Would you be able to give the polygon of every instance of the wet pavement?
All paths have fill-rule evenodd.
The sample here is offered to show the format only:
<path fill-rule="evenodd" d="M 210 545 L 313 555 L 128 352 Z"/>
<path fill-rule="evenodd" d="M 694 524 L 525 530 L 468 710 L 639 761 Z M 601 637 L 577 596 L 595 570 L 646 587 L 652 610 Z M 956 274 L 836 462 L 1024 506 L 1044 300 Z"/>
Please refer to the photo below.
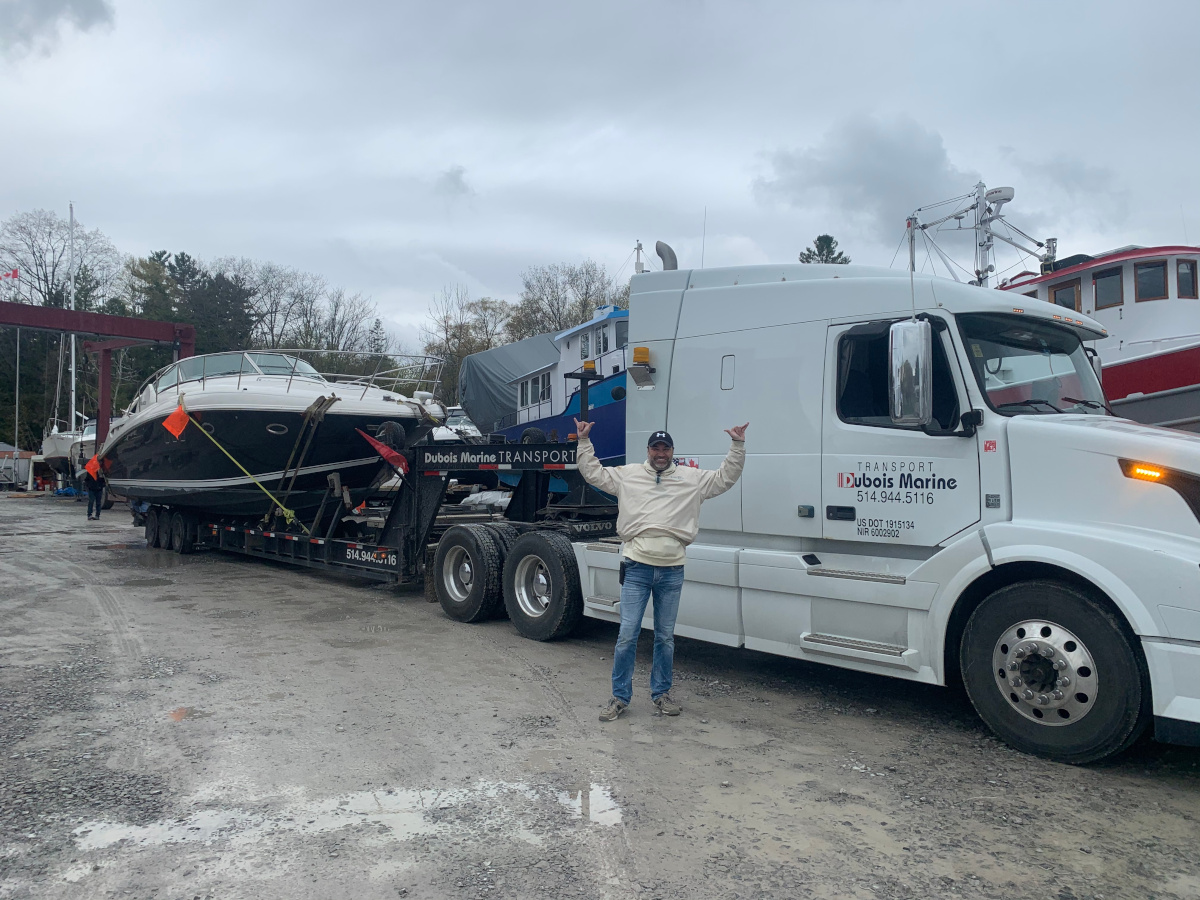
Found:
<path fill-rule="evenodd" d="M 1144 742 L 1114 762 L 1080 769 L 1023 756 L 993 739 L 958 693 L 683 640 L 676 643 L 678 718 L 656 717 L 645 693 L 650 636 L 643 636 L 633 708 L 614 724 L 596 721 L 607 694 L 614 626 L 587 621 L 577 638 L 547 645 L 524 640 L 503 620 L 472 626 L 450 621 L 421 595 L 228 556 L 150 551 L 118 508 L 92 523 L 72 501 L 0 498 L 0 898 L 517 898 L 547 897 L 744 898 L 1200 898 L 1200 751 Z"/>

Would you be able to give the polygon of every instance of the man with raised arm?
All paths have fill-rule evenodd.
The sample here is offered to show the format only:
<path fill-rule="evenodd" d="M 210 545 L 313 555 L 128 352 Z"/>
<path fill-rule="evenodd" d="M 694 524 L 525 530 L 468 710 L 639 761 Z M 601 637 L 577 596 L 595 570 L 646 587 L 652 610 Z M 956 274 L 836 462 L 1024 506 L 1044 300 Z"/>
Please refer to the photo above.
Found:
<path fill-rule="evenodd" d="M 620 606 L 621 624 L 614 654 L 611 699 L 599 718 L 603 722 L 617 719 L 630 704 L 637 643 L 646 606 L 653 594 L 654 642 L 650 685 L 651 699 L 661 715 L 676 716 L 682 709 L 670 696 L 673 672 L 674 633 L 684 575 L 685 549 L 696 537 L 701 503 L 728 491 L 739 479 L 745 462 L 745 433 L 749 423 L 726 430 L 733 442 L 718 471 L 675 466 L 673 440 L 666 431 L 656 431 L 649 436 L 646 461 L 615 467 L 603 467 L 596 457 L 589 436 L 593 423 L 576 421 L 578 438 L 577 461 L 580 474 L 593 486 L 618 498 L 617 532 L 623 541 L 623 577 Z"/>

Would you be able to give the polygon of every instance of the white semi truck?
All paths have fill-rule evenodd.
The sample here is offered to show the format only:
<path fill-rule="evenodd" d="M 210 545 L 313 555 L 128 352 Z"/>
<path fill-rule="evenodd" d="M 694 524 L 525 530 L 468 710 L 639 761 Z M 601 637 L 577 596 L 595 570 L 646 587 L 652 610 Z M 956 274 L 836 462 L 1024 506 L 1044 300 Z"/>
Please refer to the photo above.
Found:
<path fill-rule="evenodd" d="M 1200 744 L 1200 436 L 1136 424 L 1110 416 L 1085 342 L 1105 337 L 1097 322 L 1047 303 L 909 273 L 858 266 L 783 265 L 655 272 L 634 276 L 630 302 L 631 383 L 627 411 L 627 447 L 638 449 L 657 428 L 672 432 L 680 464 L 716 467 L 726 453 L 728 423 L 750 421 L 744 475 L 733 489 L 703 506 L 700 535 L 688 549 L 678 635 L 926 683 L 963 682 L 983 721 L 1012 746 L 1067 762 L 1085 763 L 1122 751 L 1152 724 L 1159 740 Z M 446 533 L 431 575 L 450 613 L 473 585 L 502 594 L 509 615 L 524 634 L 541 639 L 563 636 L 582 615 L 619 622 L 619 539 L 588 540 L 533 528 L 496 542 L 504 567 Z"/>

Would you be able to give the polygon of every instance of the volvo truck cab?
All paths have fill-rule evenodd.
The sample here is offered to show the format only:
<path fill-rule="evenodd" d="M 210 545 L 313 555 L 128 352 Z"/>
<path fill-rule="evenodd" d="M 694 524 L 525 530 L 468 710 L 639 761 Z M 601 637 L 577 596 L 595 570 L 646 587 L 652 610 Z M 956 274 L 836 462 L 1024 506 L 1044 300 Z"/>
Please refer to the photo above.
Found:
<path fill-rule="evenodd" d="M 750 420 L 744 476 L 733 489 L 703 506 L 700 535 L 689 548 L 677 634 L 926 683 L 962 680 L 980 716 L 1014 747 L 1069 762 L 1088 762 L 1123 750 L 1152 724 L 1160 740 L 1200 743 L 1200 436 L 1137 424 L 1111 416 L 1085 343 L 1106 337 L 1096 321 L 1044 302 L 938 279 L 861 266 L 787 265 L 655 272 L 633 276 L 629 338 L 641 363 L 627 405 L 627 447 L 641 447 L 654 429 L 671 431 L 680 463 L 716 468 L 725 454 L 727 423 Z M 573 543 L 580 583 L 576 597 L 585 615 L 619 621 L 618 547 L 610 542 Z"/>

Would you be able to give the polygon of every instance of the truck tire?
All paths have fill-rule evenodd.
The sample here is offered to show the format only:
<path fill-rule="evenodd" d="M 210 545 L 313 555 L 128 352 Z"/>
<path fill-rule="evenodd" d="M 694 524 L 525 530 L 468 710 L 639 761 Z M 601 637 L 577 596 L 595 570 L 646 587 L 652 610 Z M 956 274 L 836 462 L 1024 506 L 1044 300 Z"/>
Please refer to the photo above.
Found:
<path fill-rule="evenodd" d="M 449 617 L 461 622 L 477 622 L 489 619 L 499 601 L 500 556 L 496 538 L 482 525 L 456 525 L 447 530 L 438 544 L 434 567 L 435 589 L 439 603 Z"/>
<path fill-rule="evenodd" d="M 164 549 L 170 549 L 171 545 L 171 521 L 172 515 L 171 511 L 160 507 L 158 510 L 158 520 L 157 541 L 155 546 Z"/>
<path fill-rule="evenodd" d="M 1000 738 L 1020 750 L 1066 763 L 1084 764 L 1123 752 L 1142 734 L 1151 718 L 1149 674 L 1135 639 L 1118 616 L 1081 591 L 1056 581 L 1029 581 L 1006 586 L 990 594 L 969 617 L 960 648 L 960 664 L 966 689 L 981 718 Z"/>
<path fill-rule="evenodd" d="M 499 556 L 499 568 L 501 572 L 511 549 L 520 536 L 520 532 L 513 526 L 505 522 L 489 522 L 485 526 L 496 540 Z M 503 593 L 501 592 L 493 612 L 493 616 L 498 619 L 503 619 L 508 617 L 506 605 L 503 600 Z"/>
<path fill-rule="evenodd" d="M 576 559 L 570 541 L 564 536 L 555 532 L 535 531 L 520 536 L 510 550 L 505 564 L 503 581 L 505 605 L 511 620 L 523 636 L 540 641 L 555 640 L 569 635 L 577 625 L 583 613 L 583 602 Z"/>
<path fill-rule="evenodd" d="M 546 434 L 542 429 L 535 427 L 530 427 L 523 430 L 519 443 L 526 444 L 535 444 L 547 442 Z"/>
<path fill-rule="evenodd" d="M 155 549 L 158 545 L 158 526 L 159 508 L 152 506 L 145 512 L 144 531 L 146 543 L 148 549 Z"/>
<path fill-rule="evenodd" d="M 194 548 L 196 530 L 190 516 L 176 510 L 170 518 L 171 528 L 171 538 L 170 549 L 179 554 L 184 555 L 192 553 Z"/>

